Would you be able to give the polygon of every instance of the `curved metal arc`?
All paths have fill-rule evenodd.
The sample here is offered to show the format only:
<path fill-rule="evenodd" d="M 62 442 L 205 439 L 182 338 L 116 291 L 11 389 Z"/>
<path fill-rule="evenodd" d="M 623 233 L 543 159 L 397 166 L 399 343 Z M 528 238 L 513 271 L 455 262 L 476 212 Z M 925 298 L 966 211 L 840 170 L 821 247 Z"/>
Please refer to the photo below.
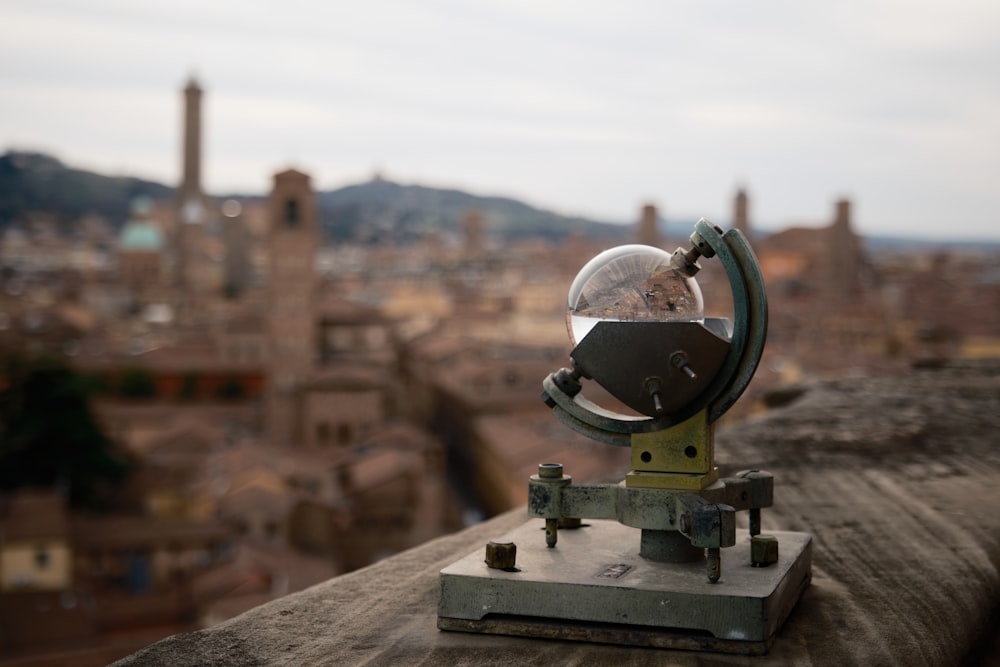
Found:
<path fill-rule="evenodd" d="M 709 423 L 716 421 L 737 401 L 749 384 L 759 364 L 766 341 L 769 317 L 767 300 L 763 277 L 755 254 L 742 233 L 737 230 L 730 230 L 723 237 L 727 247 L 731 252 L 742 277 L 740 295 L 746 301 L 746 320 L 741 324 L 745 336 L 744 348 L 732 375 L 726 376 L 730 381 L 709 406 Z M 734 304 L 737 298 L 737 289 L 733 287 Z M 730 276 L 731 286 L 734 278 Z"/>

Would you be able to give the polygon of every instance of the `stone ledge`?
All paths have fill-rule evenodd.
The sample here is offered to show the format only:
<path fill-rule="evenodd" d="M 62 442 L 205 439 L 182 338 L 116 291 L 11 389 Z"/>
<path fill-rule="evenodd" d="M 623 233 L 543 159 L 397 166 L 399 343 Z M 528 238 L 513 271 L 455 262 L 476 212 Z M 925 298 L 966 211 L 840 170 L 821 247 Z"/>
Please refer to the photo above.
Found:
<path fill-rule="evenodd" d="M 808 665 L 854 664 L 963 665 L 987 635 L 1000 592 L 1000 363 L 992 362 L 913 372 L 901 377 L 842 380 L 814 385 L 790 404 L 717 436 L 720 464 L 731 469 L 760 464 L 776 475 L 775 508 L 764 513 L 764 530 L 807 530 L 815 536 L 813 582 L 762 663 Z M 437 577 L 440 569 L 526 521 L 522 508 L 255 609 L 213 628 L 167 638 L 120 661 L 116 665 L 359 665 L 425 665 L 598 664 L 606 663 L 699 665 L 745 663 L 748 659 L 682 652 L 443 632 L 436 629 Z"/>

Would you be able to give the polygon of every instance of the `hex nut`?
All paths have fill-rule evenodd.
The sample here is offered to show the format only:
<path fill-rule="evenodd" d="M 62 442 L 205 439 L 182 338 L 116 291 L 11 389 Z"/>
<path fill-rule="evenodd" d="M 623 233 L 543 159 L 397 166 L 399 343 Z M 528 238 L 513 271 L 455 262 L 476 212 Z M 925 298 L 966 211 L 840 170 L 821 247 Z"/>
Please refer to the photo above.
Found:
<path fill-rule="evenodd" d="M 751 564 L 755 567 L 765 567 L 777 563 L 779 556 L 779 547 L 777 538 L 772 535 L 755 535 L 751 537 Z"/>
<path fill-rule="evenodd" d="M 486 546 L 486 554 L 485 561 L 488 567 L 493 569 L 510 570 L 515 569 L 516 557 L 516 545 L 512 542 L 490 541 Z"/>

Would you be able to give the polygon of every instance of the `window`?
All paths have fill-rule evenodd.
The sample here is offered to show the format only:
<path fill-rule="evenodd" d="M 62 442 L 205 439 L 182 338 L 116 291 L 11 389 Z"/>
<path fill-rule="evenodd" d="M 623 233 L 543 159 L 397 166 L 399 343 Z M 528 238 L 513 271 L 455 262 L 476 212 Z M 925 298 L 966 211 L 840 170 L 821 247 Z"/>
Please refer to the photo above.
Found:
<path fill-rule="evenodd" d="M 288 199 L 285 203 L 285 214 L 284 218 L 285 226 L 291 228 L 298 227 L 300 221 L 299 218 L 300 213 L 299 208 L 299 203 L 297 199 Z"/>

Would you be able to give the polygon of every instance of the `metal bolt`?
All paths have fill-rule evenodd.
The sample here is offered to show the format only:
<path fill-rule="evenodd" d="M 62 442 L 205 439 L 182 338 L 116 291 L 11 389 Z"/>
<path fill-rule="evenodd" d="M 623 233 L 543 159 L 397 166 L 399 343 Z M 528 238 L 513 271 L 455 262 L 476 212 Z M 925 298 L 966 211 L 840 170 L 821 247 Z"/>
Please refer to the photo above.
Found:
<path fill-rule="evenodd" d="M 681 371 L 690 379 L 694 379 L 698 376 L 689 363 L 687 354 L 683 351 L 678 351 L 673 353 L 670 359 L 672 365 Z"/>
<path fill-rule="evenodd" d="M 515 568 L 516 556 L 516 545 L 512 542 L 490 541 L 486 546 L 486 554 L 485 561 L 488 567 L 493 569 L 512 570 Z"/>
<path fill-rule="evenodd" d="M 644 385 L 646 390 L 652 399 L 654 404 L 654 409 L 657 414 L 661 413 L 665 410 L 661 400 L 662 390 L 662 382 L 661 378 L 653 376 L 646 379 Z"/>
<path fill-rule="evenodd" d="M 545 485 L 550 485 L 554 488 L 560 488 L 571 483 L 571 477 L 564 475 L 563 465 L 558 463 L 541 463 L 538 468 L 538 475 L 532 477 L 532 485 L 540 481 Z M 550 508 L 545 513 L 550 515 L 545 521 L 546 544 L 550 548 L 555 547 L 558 537 L 558 531 L 559 517 L 552 517 L 551 513 L 555 511 Z"/>
<path fill-rule="evenodd" d="M 707 575 L 709 583 L 717 583 L 721 575 L 721 550 L 718 548 L 709 548 L 707 551 Z"/>
<path fill-rule="evenodd" d="M 539 465 L 538 472 L 539 477 L 545 479 L 559 479 L 563 477 L 563 465 L 556 463 L 543 463 Z"/>
<path fill-rule="evenodd" d="M 754 535 L 751 539 L 751 564 L 755 567 L 765 567 L 777 563 L 779 558 L 779 546 L 777 538 L 772 535 Z"/>
<path fill-rule="evenodd" d="M 751 508 L 749 512 L 749 533 L 751 537 L 758 536 L 761 531 L 761 512 L 760 508 Z"/>
<path fill-rule="evenodd" d="M 715 256 L 715 251 L 697 230 L 690 235 L 689 239 L 693 246 L 692 250 L 697 249 L 700 254 L 707 258 L 711 258 Z M 723 235 L 723 229 L 717 225 L 712 225 L 714 231 L 720 235 Z"/>
<path fill-rule="evenodd" d="M 549 519 L 545 519 L 545 530 L 546 544 L 548 548 L 554 548 L 558 539 L 558 526 L 559 518 L 551 518 Z"/>

